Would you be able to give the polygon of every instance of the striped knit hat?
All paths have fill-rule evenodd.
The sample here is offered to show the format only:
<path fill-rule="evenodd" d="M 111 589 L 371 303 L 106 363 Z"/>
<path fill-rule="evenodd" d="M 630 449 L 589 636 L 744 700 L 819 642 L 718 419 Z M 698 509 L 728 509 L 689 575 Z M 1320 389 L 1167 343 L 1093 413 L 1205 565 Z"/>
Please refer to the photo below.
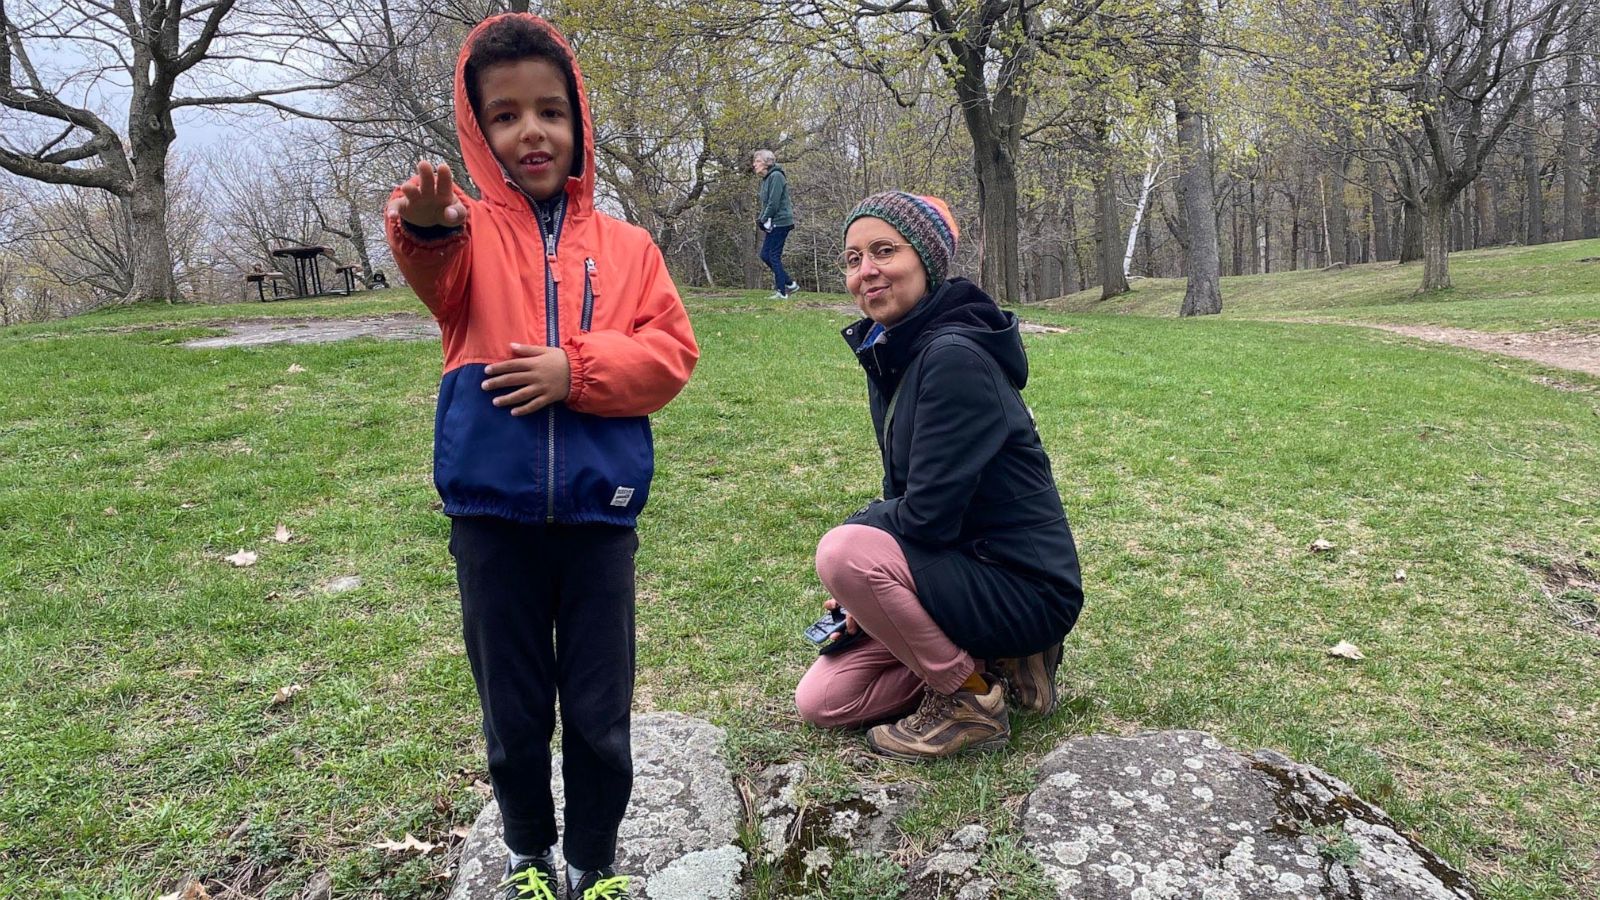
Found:
<path fill-rule="evenodd" d="M 867 217 L 879 218 L 894 227 L 916 251 L 926 269 L 930 289 L 945 280 L 956 246 L 959 230 L 947 204 L 937 197 L 915 195 L 900 191 L 889 191 L 872 195 L 860 201 L 844 222 L 845 232 L 856 219 Z"/>

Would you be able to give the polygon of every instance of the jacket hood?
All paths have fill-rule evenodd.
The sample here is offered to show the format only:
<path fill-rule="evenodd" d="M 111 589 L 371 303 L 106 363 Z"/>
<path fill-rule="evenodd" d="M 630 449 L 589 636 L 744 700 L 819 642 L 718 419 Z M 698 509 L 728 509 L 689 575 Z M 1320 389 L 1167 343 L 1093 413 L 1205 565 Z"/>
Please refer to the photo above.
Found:
<path fill-rule="evenodd" d="M 968 279 L 954 278 L 944 282 L 920 301 L 904 319 L 884 331 L 883 337 L 867 352 L 860 352 L 861 343 L 871 331 L 873 322 L 865 317 L 844 330 L 845 338 L 869 373 L 882 377 L 899 374 L 929 342 L 942 335 L 957 334 L 975 343 L 992 357 L 1017 389 L 1025 387 L 1028 375 L 1027 357 L 1020 337 L 1020 323 L 1014 314 L 999 308 L 996 302 Z"/>
<path fill-rule="evenodd" d="M 568 199 L 567 216 L 587 216 L 594 208 L 594 146 L 592 121 L 582 74 L 570 45 L 555 27 L 540 17 L 524 13 L 509 13 L 487 19 L 475 26 L 464 42 L 456 64 L 454 86 L 455 121 L 463 158 L 473 182 L 479 188 L 482 201 L 524 212 L 528 209 L 529 198 L 511 180 L 490 147 L 473 110 L 466 87 L 465 68 L 472 48 L 485 29 L 504 18 L 519 16 L 545 32 L 567 52 L 572 61 L 572 71 L 581 128 L 582 165 L 580 175 L 568 177 L 565 190 Z"/>

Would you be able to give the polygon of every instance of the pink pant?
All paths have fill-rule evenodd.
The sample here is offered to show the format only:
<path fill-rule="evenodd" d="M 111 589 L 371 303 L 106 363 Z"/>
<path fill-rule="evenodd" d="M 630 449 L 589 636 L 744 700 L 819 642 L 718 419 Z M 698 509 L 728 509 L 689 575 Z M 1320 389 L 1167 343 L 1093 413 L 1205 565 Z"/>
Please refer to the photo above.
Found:
<path fill-rule="evenodd" d="M 819 656 L 796 687 L 796 704 L 803 719 L 819 726 L 848 727 L 888 719 L 914 708 L 926 685 L 943 694 L 954 693 L 975 669 L 976 662 L 944 634 L 919 602 L 909 565 L 895 538 L 881 529 L 848 523 L 831 530 L 820 540 L 816 556 L 817 573 L 829 593 L 852 614 L 869 637 L 835 654 Z"/>

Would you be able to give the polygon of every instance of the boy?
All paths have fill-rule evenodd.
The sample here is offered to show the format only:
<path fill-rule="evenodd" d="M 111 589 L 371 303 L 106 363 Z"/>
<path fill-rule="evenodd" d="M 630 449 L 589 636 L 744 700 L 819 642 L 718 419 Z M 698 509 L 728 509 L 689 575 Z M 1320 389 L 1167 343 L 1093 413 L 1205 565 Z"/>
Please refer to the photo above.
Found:
<path fill-rule="evenodd" d="M 559 695 L 564 753 L 566 896 L 572 900 L 613 900 L 627 896 L 627 878 L 613 872 L 617 834 L 631 791 L 630 711 L 634 671 L 634 524 L 646 500 L 653 466 L 648 414 L 662 408 L 685 385 L 699 353 L 689 323 L 660 252 L 646 232 L 594 210 L 592 131 L 579 72 L 564 38 L 536 16 L 515 13 L 485 20 L 468 36 L 458 60 L 455 82 L 456 125 L 465 163 L 483 197 L 475 201 L 454 188 L 448 167 L 419 162 L 416 176 L 396 190 L 388 211 L 387 233 L 398 265 L 441 325 L 446 362 L 436 413 L 434 476 L 451 528 L 469 660 L 482 707 L 489 769 L 510 852 L 503 897 L 556 900 L 550 745 Z"/>

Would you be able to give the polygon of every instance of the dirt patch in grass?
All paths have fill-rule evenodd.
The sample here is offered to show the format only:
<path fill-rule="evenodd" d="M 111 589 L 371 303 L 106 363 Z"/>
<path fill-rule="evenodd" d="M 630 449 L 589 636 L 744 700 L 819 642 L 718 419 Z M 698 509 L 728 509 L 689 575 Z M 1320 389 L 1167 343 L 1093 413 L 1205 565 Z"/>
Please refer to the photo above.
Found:
<path fill-rule="evenodd" d="M 1542 589 L 1552 609 L 1569 627 L 1600 637 L 1600 570 L 1600 564 L 1591 553 L 1585 553 L 1582 557 L 1570 560 L 1557 559 L 1530 563 L 1543 580 Z"/>
<path fill-rule="evenodd" d="M 1491 333 L 1439 326 L 1371 324 L 1367 326 L 1415 338 L 1530 360 L 1547 366 L 1577 371 L 1600 377 L 1600 334 L 1579 334 L 1557 331 L 1506 333 Z M 1574 385 L 1564 389 L 1580 390 Z"/>
<path fill-rule="evenodd" d="M 231 333 L 225 336 L 204 338 L 186 342 L 183 346 L 194 349 L 210 349 L 280 343 L 324 343 L 363 337 L 371 337 L 386 340 L 418 340 L 438 337 L 438 326 L 430 318 L 409 314 L 348 319 L 272 319 L 206 323 L 206 327 L 227 328 Z"/>

